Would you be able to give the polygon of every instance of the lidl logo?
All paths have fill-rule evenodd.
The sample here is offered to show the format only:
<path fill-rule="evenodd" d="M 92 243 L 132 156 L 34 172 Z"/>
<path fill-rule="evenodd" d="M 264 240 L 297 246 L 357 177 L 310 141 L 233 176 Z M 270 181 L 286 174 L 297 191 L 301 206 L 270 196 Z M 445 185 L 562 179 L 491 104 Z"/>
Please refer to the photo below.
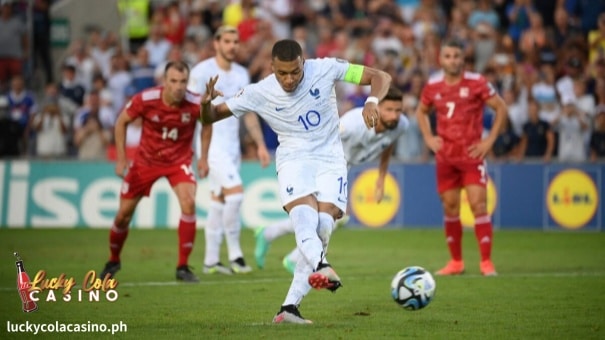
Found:
<path fill-rule="evenodd" d="M 593 219 L 598 207 L 599 198 L 597 188 L 592 178 L 584 172 L 579 170 L 568 170 L 558 173 L 552 180 L 547 190 L 547 209 L 552 219 L 559 225 L 566 228 L 573 229 L 581 228 Z"/>
<path fill-rule="evenodd" d="M 360 174 L 355 181 L 351 189 L 350 199 L 352 212 L 361 224 L 374 228 L 378 228 L 383 226 L 390 222 L 396 215 L 400 207 L 401 195 L 397 181 L 392 175 L 387 173 L 384 185 L 384 193 L 381 203 L 376 203 L 376 182 L 378 178 L 378 169 L 370 169 Z"/>
<path fill-rule="evenodd" d="M 471 209 L 466 190 L 463 188 L 461 191 L 460 212 L 460 216 L 461 224 L 466 227 L 472 228 L 474 225 L 475 219 Z M 488 175 L 488 179 L 486 187 L 487 191 L 487 212 L 490 217 L 496 209 L 498 197 L 497 190 L 492 179 Z"/>

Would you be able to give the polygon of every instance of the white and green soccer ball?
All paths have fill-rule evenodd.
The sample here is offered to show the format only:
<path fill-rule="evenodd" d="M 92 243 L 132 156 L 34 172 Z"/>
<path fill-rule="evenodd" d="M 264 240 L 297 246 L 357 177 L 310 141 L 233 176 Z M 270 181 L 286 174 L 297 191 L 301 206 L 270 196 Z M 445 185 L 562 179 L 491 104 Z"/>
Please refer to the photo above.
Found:
<path fill-rule="evenodd" d="M 435 294 L 436 284 L 432 275 L 428 271 L 421 267 L 417 266 L 411 266 L 405 268 L 397 273 L 394 277 L 391 283 L 391 294 L 395 302 L 405 309 L 414 311 L 426 307 L 432 300 Z"/>

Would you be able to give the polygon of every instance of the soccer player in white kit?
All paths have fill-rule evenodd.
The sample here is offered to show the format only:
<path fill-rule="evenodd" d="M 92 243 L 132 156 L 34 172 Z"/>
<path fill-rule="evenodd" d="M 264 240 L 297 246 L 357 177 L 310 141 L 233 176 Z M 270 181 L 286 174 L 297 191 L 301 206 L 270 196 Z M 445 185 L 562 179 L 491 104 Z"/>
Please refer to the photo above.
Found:
<path fill-rule="evenodd" d="M 375 198 L 378 204 L 382 200 L 384 192 L 384 183 L 388 168 L 389 161 L 393 152 L 395 142 L 405 132 L 409 125 L 409 121 L 403 113 L 403 93 L 395 87 L 391 87 L 386 95 L 378 105 L 380 118 L 374 128 L 368 130 L 363 119 L 362 113 L 363 107 L 353 108 L 341 116 L 339 133 L 341 138 L 345 157 L 349 166 L 379 161 L 379 176 L 376 182 Z M 265 228 L 259 228 L 256 232 L 256 244 L 255 255 L 258 268 L 264 268 L 265 257 L 271 242 L 279 237 L 294 232 L 290 219 L 286 219 L 275 223 Z M 283 265 L 289 272 L 294 273 L 295 266 L 300 256 L 300 252 L 296 248 L 283 258 Z M 343 223 L 344 219 L 337 221 L 336 225 Z"/>
<path fill-rule="evenodd" d="M 296 267 L 290 288 L 280 309 L 273 319 L 274 323 L 291 323 L 308 324 L 313 322 L 302 317 L 298 309 L 303 297 L 313 288 L 335 290 L 341 286 L 340 279 L 332 267 L 324 262 L 325 246 L 322 240 L 328 240 L 336 219 L 342 216 L 346 209 L 347 199 L 347 167 L 338 130 L 339 118 L 336 105 L 335 82 L 342 81 L 364 85 L 371 85 L 370 95 L 362 111 L 366 128 L 373 128 L 379 119 L 377 104 L 387 93 L 392 78 L 386 73 L 373 68 L 352 64 L 343 60 L 329 58 L 304 60 L 301 47 L 296 41 L 287 39 L 275 43 L 272 50 L 272 68 L 274 73 L 257 83 L 246 86 L 234 97 L 216 106 L 211 105 L 211 100 L 222 93 L 214 88 L 218 77 L 214 77 L 207 83 L 206 92 L 201 99 L 203 123 L 207 124 L 232 116 L 240 117 L 247 112 L 254 111 L 265 120 L 278 136 L 279 145 L 276 151 L 276 165 L 281 201 L 293 224 L 296 242 L 302 256 Z"/>
<path fill-rule="evenodd" d="M 240 234 L 241 230 L 240 211 L 243 198 L 243 187 L 240 173 L 241 154 L 239 132 L 239 120 L 232 116 L 214 124 L 215 132 L 210 143 L 208 158 L 211 201 L 205 228 L 205 253 L 203 274 L 220 273 L 224 274 L 239 273 L 246 273 L 252 270 L 245 262 L 240 244 Z M 228 26 L 220 26 L 214 36 L 214 45 L 216 56 L 200 62 L 192 69 L 188 89 L 195 93 L 204 93 L 206 84 L 212 76 L 218 74 L 220 78 L 215 87 L 225 95 L 214 100 L 214 104 L 218 104 L 233 96 L 250 82 L 249 75 L 245 68 L 233 61 L 239 45 L 239 36 L 236 28 Z M 251 113 L 244 116 L 246 126 L 250 135 L 258 147 L 258 156 L 262 166 L 268 166 L 270 159 L 256 114 Z M 227 245 L 230 268 L 223 265 L 219 259 L 223 234 L 224 232 Z M 196 139 L 194 150 L 199 158 L 201 153 L 200 139 Z M 201 129 L 201 124 L 197 123 L 197 128 Z"/>

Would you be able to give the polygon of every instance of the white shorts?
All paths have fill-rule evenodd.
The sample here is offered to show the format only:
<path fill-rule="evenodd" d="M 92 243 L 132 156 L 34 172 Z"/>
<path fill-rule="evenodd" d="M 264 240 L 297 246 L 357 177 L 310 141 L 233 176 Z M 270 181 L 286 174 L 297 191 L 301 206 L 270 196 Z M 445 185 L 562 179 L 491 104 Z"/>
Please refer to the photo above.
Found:
<path fill-rule="evenodd" d="M 240 174 L 240 159 L 231 159 L 228 157 L 224 157 L 224 158 L 209 160 L 209 173 L 208 178 L 210 191 L 216 196 L 220 196 L 223 188 L 231 188 L 242 185 L 242 180 Z"/>
<path fill-rule="evenodd" d="M 312 194 L 316 197 L 318 202 L 332 203 L 344 213 L 346 213 L 348 194 L 347 167 L 344 159 L 339 163 L 328 163 L 324 161 L 293 161 L 282 164 L 278 173 L 278 179 L 280 190 L 280 197 L 283 206 L 299 198 Z"/>

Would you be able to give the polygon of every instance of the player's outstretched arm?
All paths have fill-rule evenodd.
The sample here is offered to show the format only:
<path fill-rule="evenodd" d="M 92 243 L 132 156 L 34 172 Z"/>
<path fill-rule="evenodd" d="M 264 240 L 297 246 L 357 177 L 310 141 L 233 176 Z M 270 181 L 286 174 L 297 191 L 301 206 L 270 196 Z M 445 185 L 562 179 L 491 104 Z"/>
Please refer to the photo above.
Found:
<path fill-rule="evenodd" d="M 379 203 L 381 202 L 384 195 L 384 185 L 385 179 L 388 169 L 389 162 L 394 149 L 395 145 L 396 144 L 392 143 L 382 152 L 379 165 L 379 173 L 378 178 L 376 182 L 375 197 L 376 202 Z"/>
<path fill-rule="evenodd" d="M 114 127 L 114 136 L 117 155 L 117 159 L 115 167 L 115 172 L 119 177 L 123 177 L 125 172 L 127 168 L 127 163 L 125 145 L 127 125 L 134 120 L 124 111 L 119 115 Z"/>

